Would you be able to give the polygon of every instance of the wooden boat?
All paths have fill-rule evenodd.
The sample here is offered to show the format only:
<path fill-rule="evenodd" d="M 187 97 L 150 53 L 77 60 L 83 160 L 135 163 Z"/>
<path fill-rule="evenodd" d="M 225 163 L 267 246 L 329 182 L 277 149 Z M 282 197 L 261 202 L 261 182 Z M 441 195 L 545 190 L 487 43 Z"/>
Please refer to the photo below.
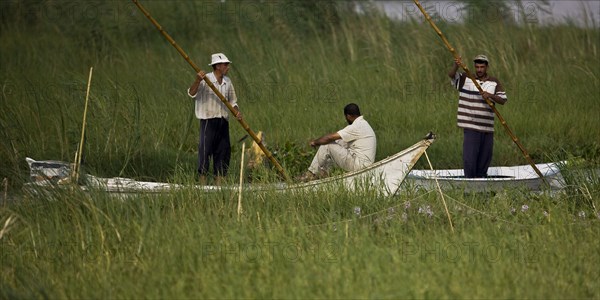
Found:
<path fill-rule="evenodd" d="M 383 196 L 388 196 L 396 194 L 406 176 L 424 152 L 435 140 L 435 135 L 430 133 L 423 139 L 404 150 L 375 163 L 363 169 L 335 176 L 303 183 L 280 183 L 265 185 L 249 185 L 243 189 L 256 191 L 265 190 L 273 190 L 298 191 L 342 188 L 354 191 L 364 189 L 374 189 Z M 113 193 L 160 193 L 190 187 L 182 184 L 139 181 L 126 178 L 101 178 L 86 174 L 84 178 L 85 185 L 81 188 L 88 190 L 100 190 Z M 55 186 L 66 181 L 69 175 L 69 163 L 57 161 L 36 161 L 27 157 L 32 181 L 28 186 L 41 187 Z M 199 185 L 192 188 L 206 191 L 235 190 L 237 186 L 205 186 Z"/>
<path fill-rule="evenodd" d="M 508 189 L 525 189 L 533 191 L 537 191 L 549 189 L 556 190 L 565 188 L 566 185 L 563 177 L 560 172 L 560 168 L 566 164 L 566 162 L 557 162 L 536 164 L 536 166 L 544 176 L 540 178 L 530 165 L 491 167 L 488 170 L 488 177 L 484 178 L 464 178 L 464 169 L 430 170 L 412 170 L 408 175 L 404 183 L 405 185 L 428 190 L 437 189 L 436 178 L 442 189 L 459 189 L 478 192 L 483 191 L 498 191 Z"/>

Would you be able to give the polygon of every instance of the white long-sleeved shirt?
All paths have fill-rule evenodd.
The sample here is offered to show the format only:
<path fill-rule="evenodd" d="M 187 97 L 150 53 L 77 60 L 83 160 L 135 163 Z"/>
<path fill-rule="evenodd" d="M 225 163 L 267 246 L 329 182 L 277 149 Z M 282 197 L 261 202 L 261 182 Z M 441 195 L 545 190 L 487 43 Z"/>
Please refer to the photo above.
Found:
<path fill-rule="evenodd" d="M 188 88 L 188 95 L 195 100 L 195 114 L 198 119 L 222 118 L 228 119 L 229 111 L 226 106 L 205 82 L 203 79 L 199 85 L 197 93 L 193 95 L 190 94 L 190 90 Z M 232 106 L 237 106 L 237 99 L 234 87 L 229 77 L 224 76 L 221 84 L 219 84 L 216 77 L 213 72 L 211 72 L 205 75 Z"/>

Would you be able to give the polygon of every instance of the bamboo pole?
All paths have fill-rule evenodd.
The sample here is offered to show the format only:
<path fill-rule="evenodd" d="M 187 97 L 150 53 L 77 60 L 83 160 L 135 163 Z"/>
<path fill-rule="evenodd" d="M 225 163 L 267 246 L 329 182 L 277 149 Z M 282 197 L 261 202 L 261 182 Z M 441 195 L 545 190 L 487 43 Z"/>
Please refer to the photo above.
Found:
<path fill-rule="evenodd" d="M 85 134 L 86 122 L 87 111 L 89 99 L 89 95 L 90 89 L 93 70 L 93 67 L 90 67 L 89 75 L 88 80 L 86 94 L 83 118 L 82 125 L 81 137 L 79 145 L 76 154 L 73 173 L 73 183 L 77 183 L 79 179 L 80 167 L 83 148 Z"/>
<path fill-rule="evenodd" d="M 238 195 L 238 201 L 237 210 L 238 222 L 240 219 L 241 215 L 243 211 L 242 206 L 242 194 L 243 180 L 244 160 L 245 147 L 245 143 L 243 143 L 242 146 L 240 168 L 240 177 Z"/>
<path fill-rule="evenodd" d="M 171 44 L 197 73 L 201 70 L 190 58 L 185 52 L 161 26 L 149 13 L 137 0 L 132 0 L 141 11 Z M 267 157 L 277 169 L 284 179 L 289 181 L 290 179 L 282 167 L 272 154 L 263 144 L 254 132 L 245 121 L 244 119 L 237 119 L 241 125 L 254 140 Z M 211 81 L 205 76 L 203 79 L 211 89 L 235 116 L 236 112 L 233 107 L 225 97 L 219 92 Z"/>
<path fill-rule="evenodd" d="M 527 151 L 514 134 L 491 100 L 486 97 L 483 97 L 486 102 L 491 108 L 499 120 L 506 130 L 512 140 L 522 152 L 528 162 L 536 173 L 543 181 L 547 183 L 543 175 L 537 167 L 532 159 L 529 155 Z M 428 22 L 440 37 L 443 41 L 445 45 L 452 54 L 456 60 L 460 58 L 460 57 L 440 30 L 435 24 L 432 20 L 430 16 L 424 9 L 421 5 L 418 0 L 413 0 Z M 483 90 L 465 64 L 461 60 L 461 67 L 465 72 L 467 76 L 471 79 L 481 94 Z"/>

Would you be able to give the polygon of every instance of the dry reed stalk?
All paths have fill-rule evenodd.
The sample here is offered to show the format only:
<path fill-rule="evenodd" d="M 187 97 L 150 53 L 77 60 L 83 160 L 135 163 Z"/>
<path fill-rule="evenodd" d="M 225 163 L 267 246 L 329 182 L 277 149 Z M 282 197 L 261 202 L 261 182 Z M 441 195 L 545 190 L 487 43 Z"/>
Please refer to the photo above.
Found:
<path fill-rule="evenodd" d="M 244 160 L 245 147 L 245 143 L 242 143 L 241 159 L 240 168 L 240 178 L 238 196 L 238 204 L 237 208 L 238 222 L 240 219 L 240 217 L 243 211 L 242 208 L 242 194 L 243 180 Z"/>
<path fill-rule="evenodd" d="M 81 137 L 78 149 L 76 153 L 73 174 L 72 173 L 74 183 L 77 183 L 79 179 L 79 175 L 80 169 L 81 159 L 85 134 L 87 111 L 89 101 L 89 97 L 92 75 L 93 71 L 93 67 L 90 67 L 86 93 L 84 112 L 83 118 L 82 125 Z"/>
<path fill-rule="evenodd" d="M 0 231 L 0 241 L 3 237 L 3 236 L 9 232 L 10 228 L 14 223 L 16 219 L 17 218 L 13 218 L 13 216 L 9 216 L 5 222 L 3 227 Z"/>

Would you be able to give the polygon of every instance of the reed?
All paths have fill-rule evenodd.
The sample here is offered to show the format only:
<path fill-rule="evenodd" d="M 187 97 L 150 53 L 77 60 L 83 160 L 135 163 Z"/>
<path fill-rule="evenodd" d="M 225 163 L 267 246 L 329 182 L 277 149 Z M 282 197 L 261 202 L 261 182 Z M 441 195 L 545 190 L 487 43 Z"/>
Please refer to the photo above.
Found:
<path fill-rule="evenodd" d="M 437 132 L 441 139 L 429 152 L 435 167 L 460 167 L 461 132 L 455 127 L 456 93 L 449 86 L 445 75 L 452 62 L 432 32 L 422 23 L 395 23 L 376 13 L 357 15 L 341 8 L 334 15 L 325 4 L 315 4 L 325 21 L 316 19 L 318 14 L 303 15 L 305 6 L 298 4 L 271 3 L 269 8 L 234 2 L 210 7 L 205 3 L 186 4 L 186 12 L 175 9 L 166 2 L 150 2 L 146 5 L 200 66 L 214 50 L 224 51 L 235 58 L 231 76 L 237 88 L 244 114 L 254 129 L 265 132 L 271 148 L 282 148 L 287 142 L 305 146 L 310 138 L 344 126 L 340 108 L 348 102 L 358 102 L 378 134 L 378 159 L 387 156 L 410 144 L 430 130 Z M 133 13 L 133 6 L 107 2 L 95 3 L 99 12 L 97 17 L 88 19 L 78 16 L 51 18 L 40 13 L 32 21 L 18 13 L 4 22 L 2 53 L 2 100 L 6 105 L 2 112 L 4 141 L 0 150 L 1 159 L 10 163 L 0 168 L 0 176 L 11 177 L 23 173 L 22 156 L 68 160 L 73 157 L 83 108 L 85 73 L 83 66 L 97 65 L 97 87 L 92 94 L 85 164 L 103 175 L 146 176 L 162 180 L 172 175 L 178 163 L 193 164 L 197 126 L 192 116 L 192 103 L 184 93 L 194 73 L 178 55 L 140 15 Z M 448 24 L 440 24 L 465 58 L 484 51 L 492 58 L 491 73 L 502 79 L 507 88 L 510 101 L 500 110 L 537 163 L 549 155 L 569 153 L 597 162 L 600 146 L 597 141 L 598 119 L 593 112 L 599 109 L 594 98 L 600 88 L 598 81 L 597 29 L 583 29 L 566 26 L 544 27 L 492 24 L 476 27 Z M 499 126 L 493 164 L 525 164 L 514 146 Z M 244 136 L 243 130 L 232 124 L 233 138 Z M 175 15 L 197 25 L 193 27 L 184 22 L 174 22 Z M 57 13 L 83 8 L 56 7 Z M 234 147 L 233 157 L 237 158 L 240 147 Z M 199 18 L 191 18 L 190 12 L 201 13 Z M 475 39 L 476 36 L 490 36 L 494 39 Z M 231 13 L 218 13 L 220 7 Z M 49 11 L 48 2 L 41 6 Z"/>
<path fill-rule="evenodd" d="M 595 298 L 600 293 L 594 279 L 598 276 L 597 260 L 598 246 L 588 241 L 595 239 L 599 220 L 591 207 L 571 207 L 568 195 L 558 198 L 545 195 L 532 196 L 515 190 L 490 196 L 487 202 L 479 196 L 447 191 L 448 211 L 452 216 L 455 233 L 450 234 L 444 206 L 437 194 L 414 191 L 392 198 L 378 198 L 369 192 L 353 194 L 341 190 L 286 195 L 275 191 L 244 192 L 244 212 L 237 218 L 236 190 L 205 194 L 189 188 L 160 196 L 142 195 L 112 199 L 102 192 L 89 194 L 68 190 L 30 195 L 0 210 L 1 224 L 12 222 L 0 240 L 3 260 L 2 297 L 102 297 L 127 298 L 144 296 L 171 297 L 266 297 L 270 298 L 331 297 L 461 297 L 465 296 L 516 297 L 553 296 Z M 591 193 L 598 195 L 597 182 Z"/>

